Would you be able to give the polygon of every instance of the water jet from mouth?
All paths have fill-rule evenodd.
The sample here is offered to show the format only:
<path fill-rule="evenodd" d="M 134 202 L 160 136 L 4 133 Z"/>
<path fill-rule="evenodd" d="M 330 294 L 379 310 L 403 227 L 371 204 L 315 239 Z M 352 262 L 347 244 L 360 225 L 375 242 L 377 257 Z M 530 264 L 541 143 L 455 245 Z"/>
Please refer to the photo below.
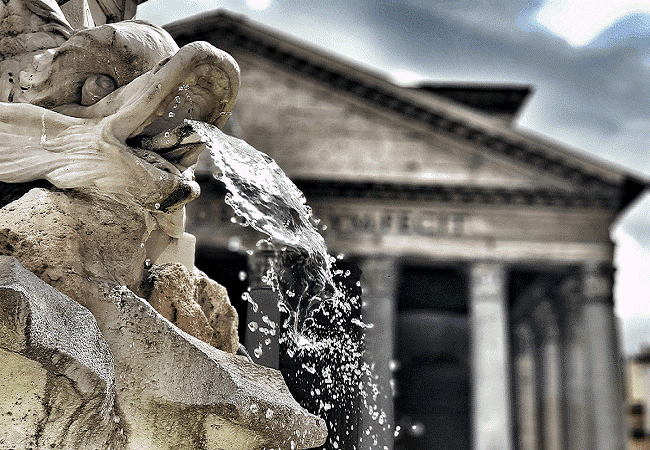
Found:
<path fill-rule="evenodd" d="M 188 124 L 206 145 L 217 168 L 215 178 L 224 184 L 227 190 L 226 201 L 243 220 L 242 225 L 250 227 L 267 235 L 269 239 L 258 244 L 279 254 L 279 263 L 274 265 L 272 274 L 267 274 L 268 283 L 284 298 L 284 306 L 292 319 L 293 332 L 298 336 L 302 335 L 306 318 L 323 300 L 338 295 L 331 274 L 331 258 L 328 254 L 323 237 L 317 232 L 311 210 L 303 194 L 272 159 L 243 141 L 227 135 L 214 126 L 200 122 L 187 120 Z"/>

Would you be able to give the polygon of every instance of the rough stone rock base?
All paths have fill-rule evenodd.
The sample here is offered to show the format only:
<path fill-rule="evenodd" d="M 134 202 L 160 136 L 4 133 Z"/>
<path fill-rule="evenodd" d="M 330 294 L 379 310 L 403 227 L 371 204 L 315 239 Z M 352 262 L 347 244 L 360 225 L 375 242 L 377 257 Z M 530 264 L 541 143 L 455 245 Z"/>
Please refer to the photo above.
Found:
<path fill-rule="evenodd" d="M 115 382 L 113 356 L 92 315 L 87 309 L 55 290 L 22 267 L 14 258 L 0 256 L 0 449 L 120 449 L 125 447 L 126 439 L 115 409 Z"/>
<path fill-rule="evenodd" d="M 227 352 L 235 353 L 239 346 L 237 331 L 238 316 L 236 311 L 230 302 L 225 288 L 212 280 L 199 270 L 190 271 L 179 262 L 151 266 L 146 275 L 142 294 L 159 313 L 182 330 L 214 347 Z"/>
<path fill-rule="evenodd" d="M 161 315 L 147 302 L 124 286 L 100 280 L 90 280 L 87 290 L 95 293 L 86 302 L 92 313 L 46 284 L 22 267 L 14 258 L 0 256 L 0 449 L 32 449 L 55 448 L 67 450 L 200 450 L 204 449 L 251 450 L 266 448 L 294 450 L 315 447 L 325 442 L 326 430 L 323 421 L 304 410 L 292 397 L 278 371 L 253 364 L 244 357 L 221 351 L 180 330 Z"/>

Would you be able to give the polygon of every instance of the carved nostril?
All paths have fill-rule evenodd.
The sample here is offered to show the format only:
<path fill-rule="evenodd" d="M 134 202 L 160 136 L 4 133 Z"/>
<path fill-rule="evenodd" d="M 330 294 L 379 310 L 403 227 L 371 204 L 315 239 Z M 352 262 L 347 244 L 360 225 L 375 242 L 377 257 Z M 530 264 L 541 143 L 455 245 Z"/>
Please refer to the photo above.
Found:
<path fill-rule="evenodd" d="M 81 105 L 88 106 L 96 103 L 107 95 L 114 91 L 117 87 L 116 82 L 108 75 L 99 74 L 97 75 L 92 75 L 86 79 L 82 88 L 81 101 Z"/>

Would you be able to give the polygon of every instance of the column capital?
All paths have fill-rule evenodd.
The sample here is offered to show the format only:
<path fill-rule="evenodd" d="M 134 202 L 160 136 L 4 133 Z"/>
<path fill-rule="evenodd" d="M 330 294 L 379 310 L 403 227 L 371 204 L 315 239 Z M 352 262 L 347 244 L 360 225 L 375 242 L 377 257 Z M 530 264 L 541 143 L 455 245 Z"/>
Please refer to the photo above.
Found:
<path fill-rule="evenodd" d="M 595 262 L 586 264 L 581 267 L 582 289 L 582 296 L 585 304 L 594 303 L 613 304 L 613 287 L 615 268 L 608 262 Z"/>
<path fill-rule="evenodd" d="M 386 295 L 393 296 L 397 279 L 397 263 L 395 257 L 383 256 L 370 256 L 361 258 L 359 265 L 362 272 L 362 286 L 364 295 Z"/>
<path fill-rule="evenodd" d="M 505 264 L 498 262 L 491 262 L 482 261 L 472 263 L 470 267 L 470 275 L 471 293 L 472 297 L 478 300 L 488 297 L 503 297 L 505 294 L 504 290 L 505 286 Z"/>
<path fill-rule="evenodd" d="M 249 255 L 248 259 L 249 275 L 249 285 L 250 289 L 271 289 L 271 287 L 266 281 L 266 279 L 271 273 L 273 265 L 278 263 L 278 255 L 276 251 L 272 250 L 258 250 Z"/>

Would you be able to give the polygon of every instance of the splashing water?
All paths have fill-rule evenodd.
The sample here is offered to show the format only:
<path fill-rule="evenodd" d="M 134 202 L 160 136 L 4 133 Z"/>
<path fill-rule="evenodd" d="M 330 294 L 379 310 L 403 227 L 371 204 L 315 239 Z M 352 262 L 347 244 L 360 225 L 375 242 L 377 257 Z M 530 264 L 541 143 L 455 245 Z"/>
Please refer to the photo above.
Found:
<path fill-rule="evenodd" d="M 185 120 L 207 146 L 218 171 L 214 177 L 223 183 L 228 191 L 226 201 L 243 220 L 242 225 L 247 225 L 269 236 L 271 247 L 279 246 L 281 261 L 266 278 L 281 299 L 277 306 L 289 317 L 281 326 L 280 344 L 284 354 L 295 361 L 296 374 L 294 389 L 307 391 L 310 405 L 304 405 L 318 415 L 328 418 L 330 448 L 357 448 L 351 436 L 365 434 L 377 442 L 377 433 L 389 426 L 384 412 L 376 409 L 375 402 L 379 394 L 373 367 L 364 361 L 363 332 L 372 326 L 364 323 L 358 315 L 361 308 L 360 289 L 358 280 L 350 292 L 353 278 L 349 270 L 331 270 L 337 259 L 328 255 L 324 240 L 315 228 L 311 211 L 303 194 L 272 159 L 243 141 L 227 135 L 214 126 L 200 122 Z M 362 406 L 376 422 L 363 430 L 356 429 L 359 425 L 351 412 Z M 275 335 L 277 325 L 263 315 L 264 328 L 259 322 L 249 322 L 249 331 Z M 334 406 L 348 412 L 344 418 L 332 416 Z M 247 293 L 244 297 L 257 311 L 258 306 Z M 258 358 L 262 352 L 261 343 L 252 352 Z"/>
<path fill-rule="evenodd" d="M 215 127 L 204 122 L 186 121 L 205 143 L 218 170 L 214 177 L 224 184 L 228 192 L 225 200 L 244 221 L 243 225 L 247 225 L 269 236 L 271 244 L 283 247 L 279 267 L 274 267 L 274 276 L 269 282 L 278 282 L 277 291 L 288 301 L 285 305 L 294 319 L 294 326 L 298 334 L 304 326 L 304 322 L 309 313 L 325 297 L 336 295 L 331 272 L 331 263 L 323 238 L 316 229 L 313 223 L 312 213 L 303 194 L 272 159 L 243 141 L 225 134 Z"/>

